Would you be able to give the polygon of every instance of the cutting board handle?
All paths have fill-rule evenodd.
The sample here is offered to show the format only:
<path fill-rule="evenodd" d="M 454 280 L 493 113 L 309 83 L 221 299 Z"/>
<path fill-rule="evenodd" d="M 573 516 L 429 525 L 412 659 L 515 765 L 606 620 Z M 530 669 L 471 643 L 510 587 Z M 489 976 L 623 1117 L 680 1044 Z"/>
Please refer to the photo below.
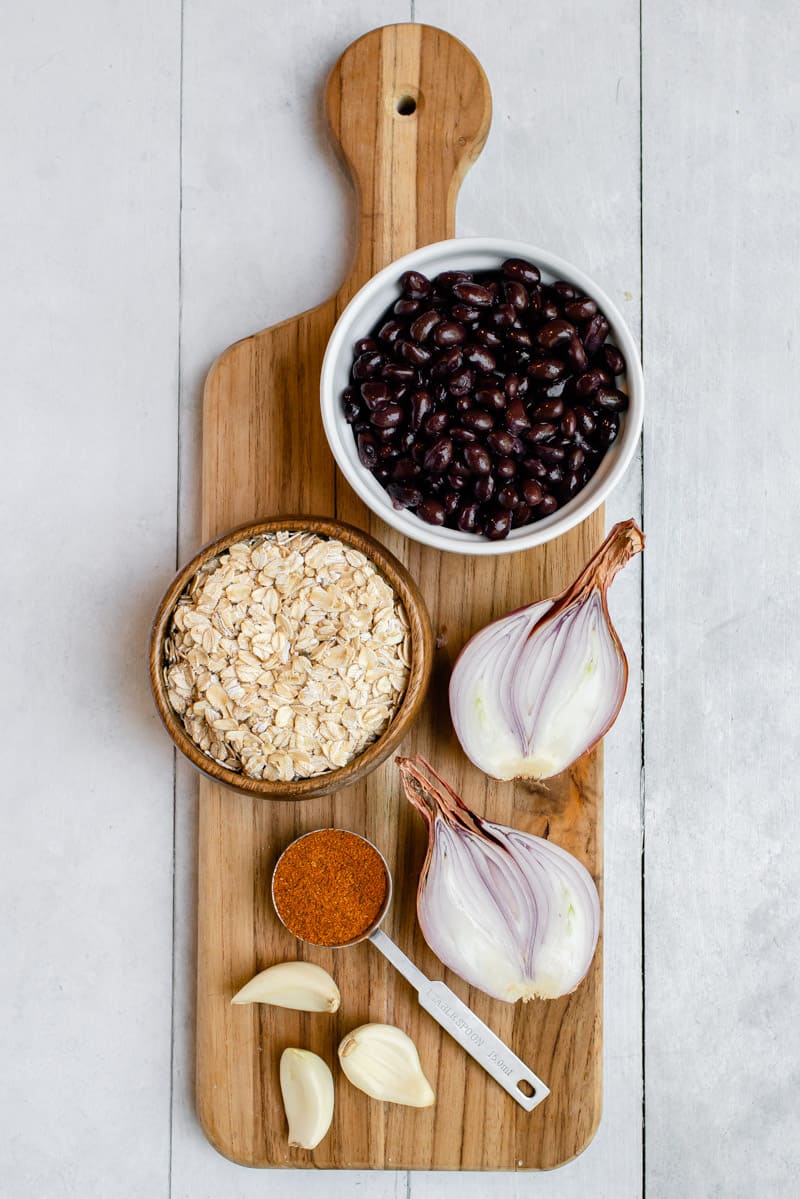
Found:
<path fill-rule="evenodd" d="M 396 258 L 416 248 L 455 235 L 455 201 L 462 178 L 483 147 L 491 122 L 491 94 L 486 76 L 474 55 L 458 40 L 440 29 L 408 23 L 383 27 L 366 34 L 348 47 L 333 69 L 326 88 L 326 110 L 331 127 L 356 187 L 359 203 L 358 236 L 355 262 L 337 298 L 342 305 L 377 271 Z"/>

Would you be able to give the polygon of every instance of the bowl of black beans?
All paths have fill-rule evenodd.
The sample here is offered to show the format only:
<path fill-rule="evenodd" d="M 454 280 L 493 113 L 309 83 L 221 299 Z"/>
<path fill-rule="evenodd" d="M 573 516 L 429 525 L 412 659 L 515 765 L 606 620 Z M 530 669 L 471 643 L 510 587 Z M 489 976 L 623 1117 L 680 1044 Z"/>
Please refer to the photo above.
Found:
<path fill-rule="evenodd" d="M 349 483 L 373 512 L 408 537 L 443 550 L 479 554 L 507 553 L 541 544 L 568 531 L 598 507 L 619 481 L 634 455 L 642 425 L 643 379 L 635 342 L 613 302 L 583 273 L 548 252 L 502 239 L 472 238 L 436 243 L 411 253 L 378 273 L 358 292 L 341 315 L 326 350 L 321 377 L 321 405 L 324 428 L 334 457 Z"/>

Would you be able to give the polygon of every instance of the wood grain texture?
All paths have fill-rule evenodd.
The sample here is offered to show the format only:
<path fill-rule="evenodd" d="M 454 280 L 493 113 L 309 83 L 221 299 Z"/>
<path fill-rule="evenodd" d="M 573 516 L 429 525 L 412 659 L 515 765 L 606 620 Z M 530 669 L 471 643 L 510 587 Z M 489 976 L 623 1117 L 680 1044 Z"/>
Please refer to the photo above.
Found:
<path fill-rule="evenodd" d="M 252 1165 L 468 1169 L 548 1168 L 569 1160 L 587 1144 L 600 1116 L 601 948 L 586 980 L 572 997 L 546 1004 L 511 1007 L 489 999 L 443 971 L 415 928 L 414 891 L 425 844 L 421 824 L 400 795 L 396 768 L 389 762 L 355 787 L 300 805 L 255 801 L 201 780 L 199 818 L 197 1093 L 199 1115 L 210 1141 L 229 1158 Z M 318 419 L 318 375 L 324 348 L 338 311 L 370 274 L 417 245 L 452 236 L 457 185 L 486 138 L 490 115 L 489 89 L 479 64 L 459 42 L 438 30 L 406 24 L 376 31 L 354 43 L 336 66 L 326 92 L 329 120 L 356 183 L 360 202 L 359 245 L 354 266 L 337 295 L 318 307 L 232 346 L 213 366 L 206 384 L 203 425 L 203 535 L 208 538 L 244 521 L 295 511 L 333 515 L 370 531 L 406 564 L 425 596 L 438 640 L 433 682 L 421 719 L 402 749 L 427 755 L 479 813 L 544 834 L 578 855 L 601 884 L 601 758 L 596 753 L 545 788 L 489 782 L 467 763 L 455 742 L 446 713 L 446 686 L 454 656 L 468 636 L 495 615 L 563 588 L 601 539 L 602 510 L 564 539 L 528 553 L 490 559 L 460 558 L 406 542 L 371 515 L 337 475 Z M 409 988 L 367 944 L 345 952 L 300 951 L 333 971 L 343 995 L 342 1009 L 332 1020 L 269 1009 L 231 1009 L 230 997 L 257 969 L 297 954 L 299 946 L 279 925 L 268 904 L 271 868 L 284 845 L 299 833 L 328 823 L 351 828 L 375 841 L 393 868 L 397 896 L 386 929 L 425 971 L 446 980 L 550 1085 L 553 1095 L 531 1114 L 523 1113 L 417 1006 Z M 292 1044 L 310 1047 L 332 1062 L 342 1033 L 367 1019 L 397 1022 L 413 1036 L 439 1096 L 435 1108 L 423 1112 L 378 1105 L 339 1079 L 334 1129 L 313 1154 L 287 1148 L 277 1077 L 279 1051 Z M 413 116 L 398 114 L 397 99 L 410 95 L 417 100 Z"/>

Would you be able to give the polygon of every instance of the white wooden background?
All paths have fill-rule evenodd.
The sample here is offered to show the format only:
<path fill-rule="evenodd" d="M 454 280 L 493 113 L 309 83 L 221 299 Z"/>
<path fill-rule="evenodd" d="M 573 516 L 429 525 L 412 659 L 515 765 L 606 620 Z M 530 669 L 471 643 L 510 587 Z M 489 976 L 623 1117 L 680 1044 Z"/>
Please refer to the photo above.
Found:
<path fill-rule="evenodd" d="M 788 0 L 642 1 L 436 0 L 313 0 L 86 0 L 4 6 L 0 45 L 2 426 L 0 432 L 3 791 L 0 987 L 0 1192 L 11 1199 L 207 1199 L 364 1194 L 369 1199 L 503 1196 L 572 1199 L 786 1196 L 797 1193 L 800 1059 L 797 771 L 798 402 L 798 19 Z M 643 512 L 648 538 L 644 577 L 633 567 L 615 584 L 612 607 L 634 668 L 625 712 L 606 743 L 605 1116 L 594 1142 L 578 1160 L 548 1175 L 305 1174 L 248 1172 L 215 1155 L 193 1116 L 195 784 L 159 729 L 146 686 L 145 647 L 153 607 L 177 563 L 197 548 L 199 395 L 208 364 L 229 342 L 315 303 L 338 284 L 352 248 L 352 200 L 320 120 L 320 86 L 337 55 L 364 30 L 411 16 L 457 34 L 481 57 L 494 93 L 493 133 L 461 191 L 458 232 L 525 238 L 580 264 L 611 293 L 642 340 L 649 398 L 643 456 L 608 509 L 609 520 Z M 642 605 L 645 613 L 643 738 L 639 663 Z"/>

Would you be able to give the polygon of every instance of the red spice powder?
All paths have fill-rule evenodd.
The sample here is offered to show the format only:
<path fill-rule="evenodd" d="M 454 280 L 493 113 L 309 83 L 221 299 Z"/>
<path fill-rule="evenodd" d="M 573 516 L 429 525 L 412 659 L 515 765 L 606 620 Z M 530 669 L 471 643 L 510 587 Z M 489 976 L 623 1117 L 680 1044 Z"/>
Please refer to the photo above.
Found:
<path fill-rule="evenodd" d="M 380 854 L 364 839 L 348 831 L 333 829 L 323 829 L 304 836 L 291 844 L 280 858 L 273 875 L 272 892 L 276 910 L 287 927 L 298 937 L 314 944 L 330 946 L 346 944 L 364 934 L 376 920 L 386 897 L 387 872 Z"/>

